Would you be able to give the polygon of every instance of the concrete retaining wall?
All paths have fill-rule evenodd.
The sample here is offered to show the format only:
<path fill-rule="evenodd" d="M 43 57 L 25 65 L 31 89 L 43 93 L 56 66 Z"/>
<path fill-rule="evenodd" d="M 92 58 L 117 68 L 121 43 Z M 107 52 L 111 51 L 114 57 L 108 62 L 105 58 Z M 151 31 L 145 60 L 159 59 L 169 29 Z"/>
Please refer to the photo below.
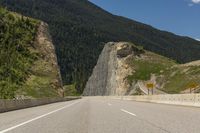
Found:
<path fill-rule="evenodd" d="M 0 98 L 0 113 L 9 111 L 21 109 L 37 106 L 53 103 L 58 102 L 68 101 L 71 100 L 80 99 L 80 97 L 67 97 L 65 98 L 53 98 L 37 99 L 29 99 L 13 100 L 1 100 Z"/>
<path fill-rule="evenodd" d="M 112 98 L 116 99 L 127 100 L 131 100 L 145 102 L 159 103 L 168 104 L 178 105 L 191 106 L 200 107 L 200 94 L 173 94 L 171 95 L 152 95 L 136 96 L 113 96 Z"/>

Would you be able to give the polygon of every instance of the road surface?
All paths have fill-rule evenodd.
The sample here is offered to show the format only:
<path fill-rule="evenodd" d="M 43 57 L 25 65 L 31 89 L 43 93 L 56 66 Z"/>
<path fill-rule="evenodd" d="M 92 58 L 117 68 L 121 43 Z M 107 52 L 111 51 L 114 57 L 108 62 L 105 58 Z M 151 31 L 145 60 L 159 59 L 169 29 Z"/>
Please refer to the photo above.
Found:
<path fill-rule="evenodd" d="M 41 106 L 25 109 L 4 113 L 0 113 L 0 133 L 200 133 L 200 108 L 187 107 L 167 105 L 148 103 L 129 101 L 116 100 L 112 99 L 108 99 L 101 97 L 94 97 L 92 98 L 85 98 L 78 100 L 57 103 Z"/>

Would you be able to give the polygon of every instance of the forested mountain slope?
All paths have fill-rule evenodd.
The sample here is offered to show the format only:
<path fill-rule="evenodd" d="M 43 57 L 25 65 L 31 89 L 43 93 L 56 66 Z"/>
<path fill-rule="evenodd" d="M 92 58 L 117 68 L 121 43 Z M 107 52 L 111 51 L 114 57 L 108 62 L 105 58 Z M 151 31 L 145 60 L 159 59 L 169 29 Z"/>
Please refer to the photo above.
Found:
<path fill-rule="evenodd" d="M 54 97 L 59 95 L 62 90 L 62 86 L 61 81 L 59 74 L 60 74 L 55 53 L 54 47 L 51 41 L 50 37 L 48 33 L 48 29 L 47 25 L 40 21 L 26 17 L 20 15 L 6 10 L 0 7 L 0 99 L 19 98 L 29 98 Z"/>
<path fill-rule="evenodd" d="M 200 59 L 200 42 L 187 37 L 183 37 L 167 32 L 158 30 L 148 25 L 144 24 L 122 17 L 113 15 L 96 6 L 87 0 L 1 0 L 0 4 L 7 7 L 13 11 L 42 20 L 49 24 L 51 34 L 53 38 L 53 41 L 56 46 L 56 51 L 58 58 L 59 65 L 61 66 L 61 74 L 65 84 L 74 84 L 79 92 L 81 93 L 90 74 L 105 43 L 111 41 L 128 41 L 141 45 L 146 49 L 173 59 L 178 62 L 183 63 Z"/>

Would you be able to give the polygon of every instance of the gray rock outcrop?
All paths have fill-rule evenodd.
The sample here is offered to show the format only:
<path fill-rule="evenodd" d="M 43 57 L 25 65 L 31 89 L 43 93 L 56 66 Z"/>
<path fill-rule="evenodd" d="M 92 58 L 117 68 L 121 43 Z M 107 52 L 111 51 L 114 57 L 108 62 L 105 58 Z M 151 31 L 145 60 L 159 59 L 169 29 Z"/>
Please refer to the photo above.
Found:
<path fill-rule="evenodd" d="M 105 45 L 103 50 L 99 57 L 97 64 L 93 70 L 93 72 L 86 85 L 86 87 L 83 93 L 83 95 L 87 96 L 108 95 L 125 95 L 129 89 L 131 84 L 127 83 L 126 77 L 133 71 L 128 64 L 129 58 L 138 54 L 139 50 L 134 48 L 131 44 L 124 42 L 120 42 L 116 43 L 112 42 L 110 42 Z"/>

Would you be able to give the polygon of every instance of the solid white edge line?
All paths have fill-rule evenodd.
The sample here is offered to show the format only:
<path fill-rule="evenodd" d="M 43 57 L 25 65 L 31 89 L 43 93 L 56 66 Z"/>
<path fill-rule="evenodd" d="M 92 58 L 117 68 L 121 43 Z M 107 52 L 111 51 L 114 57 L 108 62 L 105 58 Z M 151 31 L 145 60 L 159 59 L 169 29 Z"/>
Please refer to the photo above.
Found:
<path fill-rule="evenodd" d="M 131 115 L 136 116 L 136 114 L 135 114 L 123 109 L 121 109 L 121 111 L 127 113 Z"/>
<path fill-rule="evenodd" d="M 75 102 L 71 104 L 69 104 L 63 107 L 56 110 L 50 112 L 42 115 L 29 120 L 22 123 L 9 128 L 5 129 L 1 131 L 0 132 L 1 133 L 5 133 L 19 127 L 27 124 L 34 121 L 47 116 L 51 114 L 55 113 L 59 111 L 69 107 L 80 102 L 80 101 L 76 102 Z"/>

